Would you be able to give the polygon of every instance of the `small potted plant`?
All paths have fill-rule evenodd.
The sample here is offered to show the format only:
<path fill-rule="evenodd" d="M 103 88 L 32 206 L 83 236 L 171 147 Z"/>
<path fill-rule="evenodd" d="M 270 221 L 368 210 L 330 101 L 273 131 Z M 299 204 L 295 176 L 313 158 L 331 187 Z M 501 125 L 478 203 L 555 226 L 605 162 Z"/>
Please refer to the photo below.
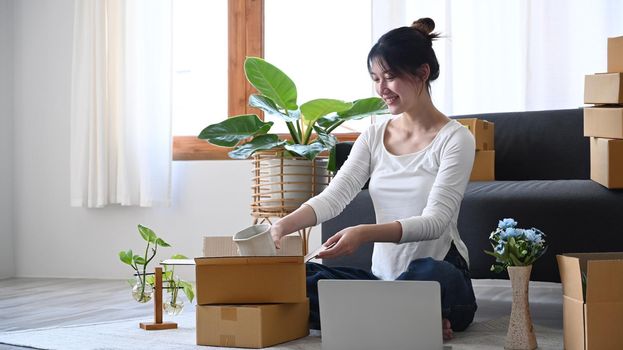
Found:
<path fill-rule="evenodd" d="M 147 269 L 148 265 L 156 255 L 158 247 L 170 247 L 170 245 L 162 239 L 156 236 L 152 229 L 138 224 L 138 230 L 141 236 L 146 242 L 146 247 L 143 256 L 135 254 L 131 250 L 119 252 L 119 257 L 122 262 L 132 267 L 135 272 L 135 279 L 129 280 L 129 282 L 132 286 L 132 295 L 135 300 L 141 303 L 145 303 L 151 300 L 153 291 L 153 282 L 149 284 Z"/>
<path fill-rule="evenodd" d="M 547 249 L 544 233 L 536 228 L 525 229 L 517 228 L 517 223 L 512 217 L 498 221 L 498 227 L 490 234 L 489 238 L 493 251 L 484 251 L 496 259 L 490 270 L 498 273 L 507 270 L 510 278 L 513 293 L 511 315 L 504 349 L 519 349 L 532 350 L 537 348 L 536 337 L 533 328 L 529 309 L 528 292 L 531 269 L 535 261 L 544 254 Z"/>
<path fill-rule="evenodd" d="M 167 292 L 167 299 L 164 301 L 163 306 L 164 311 L 169 315 L 174 316 L 179 315 L 183 310 L 184 306 L 184 302 L 179 296 L 179 290 L 182 289 L 188 300 L 192 303 L 194 296 L 194 292 L 192 284 L 186 281 L 182 280 L 179 276 L 175 275 L 175 265 L 164 265 L 163 276 L 163 285 Z M 171 257 L 171 259 L 188 259 L 185 255 L 177 254 Z M 155 282 L 155 277 L 151 275 L 146 277 L 148 282 L 153 285 Z"/>

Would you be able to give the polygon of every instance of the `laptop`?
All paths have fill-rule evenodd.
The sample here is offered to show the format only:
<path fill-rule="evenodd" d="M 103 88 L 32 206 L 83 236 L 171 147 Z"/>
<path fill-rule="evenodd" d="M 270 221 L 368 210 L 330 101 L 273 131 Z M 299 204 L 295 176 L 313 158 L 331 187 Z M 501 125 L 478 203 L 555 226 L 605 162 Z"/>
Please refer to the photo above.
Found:
<path fill-rule="evenodd" d="M 327 280 L 318 281 L 322 350 L 377 350 L 382 349 L 403 350 L 428 350 L 443 349 L 440 291 L 438 281 L 391 281 L 369 280 Z"/>

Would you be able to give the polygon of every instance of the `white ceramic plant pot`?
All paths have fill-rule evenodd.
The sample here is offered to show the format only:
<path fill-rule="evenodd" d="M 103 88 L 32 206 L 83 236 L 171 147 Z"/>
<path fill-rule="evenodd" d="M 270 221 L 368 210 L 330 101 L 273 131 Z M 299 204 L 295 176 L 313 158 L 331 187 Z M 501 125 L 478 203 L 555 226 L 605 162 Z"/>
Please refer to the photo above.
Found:
<path fill-rule="evenodd" d="M 237 246 L 241 256 L 272 256 L 276 255 L 276 250 L 274 242 L 270 233 L 270 225 L 266 224 L 256 224 L 238 232 L 232 237 Z"/>
<path fill-rule="evenodd" d="M 312 161 L 297 159 L 271 159 L 266 162 L 269 168 L 269 175 L 268 180 L 270 184 L 270 194 L 264 201 L 263 205 L 274 206 L 279 206 L 283 202 L 286 207 L 298 207 L 298 206 L 319 193 L 326 187 L 328 171 L 326 169 L 326 161 L 319 160 L 314 164 L 321 164 L 315 167 L 315 179 L 314 176 L 314 169 Z M 283 160 L 283 167 L 280 166 Z M 314 189 L 313 181 L 316 184 Z"/>

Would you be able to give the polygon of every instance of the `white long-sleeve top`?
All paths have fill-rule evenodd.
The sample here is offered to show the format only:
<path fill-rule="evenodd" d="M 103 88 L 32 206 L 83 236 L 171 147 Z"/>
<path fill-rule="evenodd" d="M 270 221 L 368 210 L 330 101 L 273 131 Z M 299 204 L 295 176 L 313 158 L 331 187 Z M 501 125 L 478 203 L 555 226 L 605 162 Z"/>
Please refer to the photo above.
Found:
<path fill-rule="evenodd" d="M 392 280 L 405 271 L 412 260 L 427 257 L 443 261 L 453 241 L 462 257 L 469 263 L 468 250 L 458 233 L 457 222 L 460 206 L 471 172 L 475 154 L 475 141 L 469 130 L 453 119 L 442 127 L 431 143 L 419 152 L 403 155 L 392 155 L 385 147 L 383 140 L 388 121 L 374 124 L 361 134 L 354 144 L 348 158 L 328 187 L 320 194 L 306 202 L 315 212 L 318 224 L 337 216 L 362 188 L 366 181 L 370 179 L 369 190 L 375 211 L 377 224 L 398 221 L 402 227 L 402 237 L 399 243 L 387 243 L 375 242 L 372 260 L 372 272 L 381 279 Z"/>

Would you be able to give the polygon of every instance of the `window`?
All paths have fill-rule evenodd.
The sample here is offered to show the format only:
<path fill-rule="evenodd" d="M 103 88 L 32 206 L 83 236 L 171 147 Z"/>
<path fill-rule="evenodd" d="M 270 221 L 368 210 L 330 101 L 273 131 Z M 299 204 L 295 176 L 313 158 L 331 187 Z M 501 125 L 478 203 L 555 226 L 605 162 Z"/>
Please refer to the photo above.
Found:
<path fill-rule="evenodd" d="M 227 115 L 227 88 L 228 84 L 227 69 L 228 52 L 227 41 L 227 0 L 174 0 L 173 5 L 173 100 L 172 104 L 173 120 L 172 127 L 173 135 L 198 135 L 203 128 L 211 123 L 225 119 Z"/>
<path fill-rule="evenodd" d="M 227 159 L 227 149 L 214 146 L 195 138 L 201 129 L 211 123 L 220 121 L 237 109 L 243 108 L 249 93 L 239 86 L 241 77 L 222 67 L 231 66 L 232 62 L 242 62 L 247 55 L 263 56 L 257 53 L 266 50 L 265 58 L 289 74 L 297 85 L 300 103 L 320 97 L 350 100 L 374 95 L 373 87 L 366 68 L 365 59 L 371 43 L 371 1 L 345 0 L 331 2 L 326 0 L 312 1 L 262 0 L 226 0 L 209 1 L 193 0 L 175 0 L 174 5 L 174 67 L 175 71 L 173 104 L 174 124 L 173 160 L 210 159 Z M 352 133 L 343 139 L 354 139 L 352 132 L 365 128 L 371 121 L 366 119 L 345 124 L 336 132 Z M 225 35 L 232 27 L 236 28 L 237 36 Z M 276 128 L 283 123 L 277 123 L 271 132 L 287 132 Z M 272 23 L 266 28 L 264 40 L 261 35 L 265 23 Z M 230 104 L 227 108 L 228 89 Z"/>
<path fill-rule="evenodd" d="M 278 0 L 265 0 L 265 59 L 285 72 L 295 83 L 297 87 L 299 105 L 316 98 L 329 98 L 350 101 L 375 95 L 372 83 L 367 70 L 366 58 L 372 42 L 371 15 L 371 1 L 353 0 L 308 0 L 304 1 Z M 358 132 L 370 124 L 370 118 L 343 124 L 336 132 Z M 275 123 L 270 132 L 288 133 L 285 123 Z"/>

